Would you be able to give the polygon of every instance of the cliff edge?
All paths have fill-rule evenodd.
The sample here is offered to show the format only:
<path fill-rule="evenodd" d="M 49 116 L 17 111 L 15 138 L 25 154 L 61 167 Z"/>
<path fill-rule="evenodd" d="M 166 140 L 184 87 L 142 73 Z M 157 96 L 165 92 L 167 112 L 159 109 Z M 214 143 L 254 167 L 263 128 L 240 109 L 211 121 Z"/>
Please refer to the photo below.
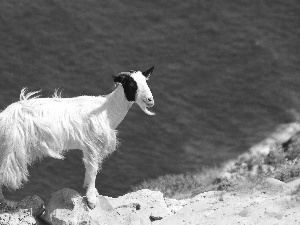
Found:
<path fill-rule="evenodd" d="M 92 210 L 87 206 L 86 198 L 74 190 L 67 188 L 55 192 L 47 205 L 37 196 L 28 197 L 12 206 L 0 204 L 0 225 L 101 225 L 202 225 L 213 225 L 217 224 L 228 225 L 242 224 L 253 225 L 259 224 L 266 225 L 275 225 L 300 224 L 300 123 L 290 123 L 282 126 L 266 139 L 236 159 L 227 163 L 209 176 L 186 176 L 184 182 L 191 180 L 192 185 L 184 185 L 190 189 L 180 195 L 168 189 L 165 194 L 164 189 L 160 190 L 161 180 L 165 178 L 158 179 L 157 186 L 153 186 L 153 182 L 149 182 L 152 186 L 151 190 L 145 188 L 116 198 L 104 196 L 99 196 L 97 206 Z M 178 179 L 170 179 L 169 188 L 174 184 L 178 185 Z M 178 198 L 167 196 L 167 193 L 174 193 Z M 200 187 L 202 183 L 205 183 L 204 187 Z"/>

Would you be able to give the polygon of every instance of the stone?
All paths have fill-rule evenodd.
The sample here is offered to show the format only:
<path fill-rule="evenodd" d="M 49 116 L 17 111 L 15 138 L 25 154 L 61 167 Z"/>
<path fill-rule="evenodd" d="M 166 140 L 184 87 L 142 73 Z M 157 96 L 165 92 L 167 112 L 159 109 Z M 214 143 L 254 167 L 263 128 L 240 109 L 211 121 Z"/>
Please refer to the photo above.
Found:
<path fill-rule="evenodd" d="M 28 196 L 24 199 L 19 202 L 16 207 L 18 208 L 16 209 L 27 209 L 31 210 L 32 215 L 34 216 L 41 215 L 43 213 L 44 209 L 44 202 L 39 196 L 33 195 L 35 196 Z"/>
<path fill-rule="evenodd" d="M 121 196 L 117 198 L 113 198 L 107 197 L 107 199 L 118 213 L 122 217 L 124 221 L 141 221 L 138 223 L 145 225 L 151 224 L 151 222 L 157 221 L 167 217 L 173 214 L 171 210 L 167 205 L 164 198 L 162 193 L 158 191 L 152 191 L 147 189 L 143 189 L 136 192 L 131 193 Z"/>
<path fill-rule="evenodd" d="M 209 192 L 200 194 L 191 199 L 187 205 L 186 205 L 175 214 L 161 220 L 156 225 L 168 225 L 207 224 L 220 224 L 224 225 L 243 224 L 256 224 L 273 225 L 298 224 L 300 220 L 299 202 L 281 193 L 263 194 L 261 191 L 254 194 L 245 194 L 227 193 L 225 198 L 221 201 L 218 200 L 219 192 Z"/>
<path fill-rule="evenodd" d="M 248 216 L 250 212 L 249 209 L 246 208 L 244 209 L 240 212 L 237 214 L 242 217 L 247 217 Z"/>
<path fill-rule="evenodd" d="M 98 196 L 98 201 L 95 208 L 91 210 L 87 204 L 86 198 L 81 196 L 78 192 L 68 188 L 65 188 L 54 193 L 47 206 L 46 211 L 44 218 L 53 225 L 74 225 L 80 224 L 103 225 L 105 224 L 110 225 L 118 225 L 122 223 L 118 219 L 118 215 L 109 202 L 102 196 Z"/>
<path fill-rule="evenodd" d="M 292 197 L 281 192 L 272 192 L 268 193 L 258 191 L 254 193 L 236 193 L 213 191 L 202 193 L 190 199 L 180 200 L 164 198 L 162 193 L 157 191 L 142 190 L 124 195 L 117 198 L 112 198 L 103 196 L 99 196 L 95 209 L 90 209 L 87 204 L 86 198 L 74 190 L 66 188 L 54 193 L 47 207 L 43 217 L 50 225 L 73 225 L 77 224 L 82 225 L 165 225 L 208 224 L 220 224 L 224 225 L 241 224 L 258 224 L 271 225 L 298 224 L 300 221 L 299 200 Z M 35 196 L 33 197 L 28 197 L 20 202 L 12 212 L 10 208 L 2 209 L 0 216 L 0 225 L 41 225 L 34 219 L 33 214 L 39 215 L 39 205 L 43 202 Z M 279 180 L 269 178 L 269 182 L 273 185 L 284 185 Z M 292 186 L 297 186 L 298 182 L 296 180 Z M 220 195 L 224 196 L 220 202 Z"/>
<path fill-rule="evenodd" d="M 283 182 L 277 179 L 273 178 L 266 178 L 266 183 L 274 187 L 280 187 L 285 188 L 287 187 L 286 183 Z"/>
<path fill-rule="evenodd" d="M 0 225 L 36 225 L 37 223 L 36 219 L 35 218 L 36 216 L 42 214 L 44 210 L 44 203 L 42 199 L 40 197 L 36 196 L 30 197 L 32 196 L 29 196 L 19 202 L 12 204 L 7 205 L 5 204 L 1 204 L 0 209 L 1 214 L 0 215 Z"/>
<path fill-rule="evenodd" d="M 291 181 L 286 184 L 289 189 L 290 187 L 291 191 L 295 191 L 300 188 L 300 178 L 298 178 L 296 179 Z"/>
<path fill-rule="evenodd" d="M 169 210 L 174 214 L 178 212 L 180 210 L 186 205 L 189 203 L 189 200 L 184 199 L 182 200 L 173 199 L 165 198 L 165 203 L 166 203 Z"/>
<path fill-rule="evenodd" d="M 75 191 L 67 188 L 54 193 L 47 206 L 45 216 L 44 214 L 44 219 L 54 225 L 62 225 L 66 224 L 70 225 L 74 224 L 89 224 L 98 225 L 102 224 L 113 225 L 115 224 L 120 225 L 149 225 L 154 224 L 163 219 L 173 214 L 180 209 L 187 203 L 187 201 L 167 200 L 168 204 L 166 202 L 161 192 L 155 191 L 151 191 L 146 189 L 131 193 L 115 198 L 100 196 L 98 198 L 98 202 L 95 208 L 91 210 L 88 206 L 85 198 Z"/>

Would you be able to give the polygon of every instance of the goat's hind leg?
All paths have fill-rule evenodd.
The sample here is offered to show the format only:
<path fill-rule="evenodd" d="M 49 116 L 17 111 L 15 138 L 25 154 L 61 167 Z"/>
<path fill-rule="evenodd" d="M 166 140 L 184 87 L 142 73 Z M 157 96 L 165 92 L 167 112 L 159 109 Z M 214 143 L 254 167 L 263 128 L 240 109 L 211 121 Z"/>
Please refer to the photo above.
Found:
<path fill-rule="evenodd" d="M 0 185 L 0 208 L 5 207 L 3 208 L 9 207 L 10 209 L 14 209 L 18 202 L 10 200 L 5 199 L 2 192 L 2 188 Z"/>
<path fill-rule="evenodd" d="M 3 195 L 2 191 L 2 187 L 0 185 L 0 204 L 6 203 L 6 201 Z"/>
<path fill-rule="evenodd" d="M 96 177 L 98 170 L 99 164 L 99 160 L 94 157 L 90 154 L 88 152 L 84 151 L 83 153 L 84 157 L 83 162 L 84 160 L 85 170 L 86 168 L 85 174 L 84 187 L 86 190 L 86 194 L 88 205 L 91 209 L 95 208 L 95 207 L 97 203 L 99 194 L 96 188 L 95 187 L 95 183 Z"/>
<path fill-rule="evenodd" d="M 16 204 L 17 203 L 13 201 L 9 201 L 4 198 L 2 191 L 2 187 L 0 185 L 0 206 L 6 208 L 4 207 L 8 207 L 13 208 Z"/>

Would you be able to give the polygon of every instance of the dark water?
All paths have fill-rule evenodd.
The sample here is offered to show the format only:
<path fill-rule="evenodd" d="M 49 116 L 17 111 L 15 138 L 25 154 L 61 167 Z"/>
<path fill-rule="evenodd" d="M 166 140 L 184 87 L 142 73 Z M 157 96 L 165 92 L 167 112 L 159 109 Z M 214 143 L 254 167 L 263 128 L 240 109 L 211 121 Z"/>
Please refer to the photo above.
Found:
<path fill-rule="evenodd" d="M 44 0 L 11 0 L 0 2 L 0 106 L 3 110 L 7 105 L 17 100 L 22 87 L 27 87 L 31 90 L 43 89 L 44 96 L 50 96 L 56 88 L 61 88 L 65 97 L 84 95 L 97 95 L 111 93 L 113 84 L 111 75 L 130 70 L 144 70 L 155 64 L 155 70 L 149 82 L 156 103 L 154 110 L 157 116 L 151 117 L 144 114 L 137 106 L 133 107 L 119 127 L 119 137 L 122 144 L 114 155 L 106 160 L 97 179 L 97 188 L 102 195 L 117 196 L 125 193 L 134 185 L 148 178 L 154 178 L 160 175 L 198 170 L 203 166 L 214 166 L 233 158 L 264 138 L 280 124 L 294 120 L 293 114 L 300 111 L 300 2 L 296 0 L 255 1 L 251 0 L 221 1 L 204 0 L 194 1 L 116 1 L 80 0 L 68 1 Z M 36 194 L 48 200 L 51 193 L 64 187 L 69 187 L 82 192 L 84 169 L 79 151 L 73 151 L 63 160 L 46 159 L 35 164 L 31 171 L 30 182 L 16 192 L 5 194 L 8 198 L 17 199 Z"/>

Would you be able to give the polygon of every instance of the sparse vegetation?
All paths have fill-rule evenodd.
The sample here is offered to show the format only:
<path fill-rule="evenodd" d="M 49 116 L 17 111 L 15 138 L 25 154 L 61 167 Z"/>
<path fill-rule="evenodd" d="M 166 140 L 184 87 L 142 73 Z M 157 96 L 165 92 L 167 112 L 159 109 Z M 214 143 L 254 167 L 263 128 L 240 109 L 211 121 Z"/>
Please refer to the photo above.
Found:
<path fill-rule="evenodd" d="M 134 191 L 144 188 L 161 191 L 167 197 L 180 199 L 192 197 L 203 192 L 220 190 L 219 191 L 239 192 L 268 191 L 277 191 L 278 187 L 271 187 L 265 180 L 269 177 L 274 178 L 284 182 L 288 182 L 300 177 L 300 134 L 297 134 L 285 143 L 277 143 L 273 146 L 268 154 L 249 152 L 241 155 L 239 158 L 221 168 L 206 168 L 201 171 L 196 173 L 192 173 L 173 175 L 168 175 L 160 177 L 156 179 L 148 180 L 133 188 Z"/>
<path fill-rule="evenodd" d="M 219 168 L 205 168 L 200 172 L 188 173 L 184 174 L 172 175 L 168 175 L 162 176 L 156 179 L 148 180 L 144 181 L 139 185 L 132 188 L 134 191 L 142 189 L 148 189 L 152 190 L 161 191 L 166 197 L 170 197 L 180 199 L 191 197 L 194 193 L 195 190 L 201 190 L 201 192 L 208 191 L 213 188 L 214 184 L 213 185 L 214 181 L 218 178 L 221 171 Z"/>

